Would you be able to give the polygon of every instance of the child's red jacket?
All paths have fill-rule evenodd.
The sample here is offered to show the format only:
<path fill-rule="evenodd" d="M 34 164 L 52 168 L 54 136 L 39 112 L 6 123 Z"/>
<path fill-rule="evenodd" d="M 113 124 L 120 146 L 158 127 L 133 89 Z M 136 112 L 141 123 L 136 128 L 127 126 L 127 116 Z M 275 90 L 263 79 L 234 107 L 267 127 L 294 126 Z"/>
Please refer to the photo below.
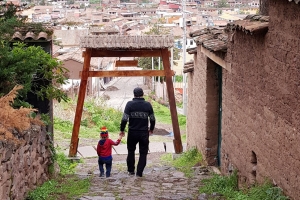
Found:
<path fill-rule="evenodd" d="M 103 140 L 99 140 L 97 147 L 97 152 L 98 156 L 100 156 L 102 158 L 107 158 L 111 156 L 112 154 L 112 146 L 115 145 L 115 146 L 119 145 L 119 144 L 121 140 L 119 138 L 115 143 L 113 140 L 109 139 L 105 139 Z"/>

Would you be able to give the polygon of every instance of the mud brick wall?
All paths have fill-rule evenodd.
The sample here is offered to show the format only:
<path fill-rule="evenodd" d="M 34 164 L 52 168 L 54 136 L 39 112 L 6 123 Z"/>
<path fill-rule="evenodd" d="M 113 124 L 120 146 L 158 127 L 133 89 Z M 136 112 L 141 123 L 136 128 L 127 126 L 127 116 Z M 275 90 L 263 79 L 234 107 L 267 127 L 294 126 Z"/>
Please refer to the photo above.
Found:
<path fill-rule="evenodd" d="M 206 121 L 205 117 L 206 109 L 206 99 L 203 97 L 206 97 L 206 68 L 207 63 L 206 62 L 206 57 L 200 53 L 200 56 L 194 56 L 194 73 L 188 73 L 187 81 L 188 85 L 187 93 L 188 95 L 187 110 L 187 148 L 196 147 L 198 150 L 205 151 L 206 146 L 205 142 L 206 128 Z M 201 52 L 201 46 L 197 46 L 197 51 Z"/>
<path fill-rule="evenodd" d="M 221 164 L 222 172 L 227 172 L 235 169 L 239 170 L 241 184 L 246 183 L 262 182 L 267 178 L 274 181 L 292 199 L 299 199 L 300 193 L 299 171 L 300 167 L 300 148 L 299 144 L 300 138 L 300 67 L 300 6 L 291 2 L 279 0 L 270 1 L 269 8 L 270 22 L 268 34 L 264 35 L 251 36 L 237 31 L 228 46 L 227 61 L 232 64 L 231 73 L 223 70 L 223 106 L 222 129 L 222 159 Z"/>
<path fill-rule="evenodd" d="M 218 126 L 218 102 L 216 67 L 215 63 L 213 62 L 201 53 L 199 53 L 198 56 L 195 56 L 195 67 L 193 73 L 188 73 L 188 93 L 189 97 L 188 99 L 187 132 L 187 147 L 197 147 L 198 150 L 200 150 L 209 165 L 216 165 L 217 148 Z M 197 51 L 201 52 L 201 47 L 198 47 Z"/>
<path fill-rule="evenodd" d="M 24 200 L 29 190 L 33 189 L 44 182 L 49 179 L 49 175 L 48 170 L 50 164 L 52 163 L 51 158 L 52 154 L 50 148 L 50 138 L 46 131 L 44 127 L 33 125 L 30 129 L 21 133 L 14 131 L 14 134 L 19 138 L 24 140 L 21 145 L 16 145 L 16 143 L 8 141 L 0 141 L 0 199 L 7 200 L 7 199 L 18 200 Z"/>

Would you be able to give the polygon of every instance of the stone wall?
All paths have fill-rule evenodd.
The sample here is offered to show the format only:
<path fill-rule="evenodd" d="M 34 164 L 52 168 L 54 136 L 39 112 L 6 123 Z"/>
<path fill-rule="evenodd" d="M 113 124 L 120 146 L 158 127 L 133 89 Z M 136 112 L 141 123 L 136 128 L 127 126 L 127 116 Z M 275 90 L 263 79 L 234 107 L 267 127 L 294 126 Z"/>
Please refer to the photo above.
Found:
<path fill-rule="evenodd" d="M 34 188 L 49 179 L 48 169 L 52 162 L 51 157 L 52 155 L 50 147 L 50 138 L 45 129 L 46 128 L 36 125 L 32 125 L 30 129 L 21 133 L 14 131 L 14 135 L 19 138 L 20 144 L 16 144 L 16 142 L 10 141 L 0 141 L 0 194 L 1 200 L 24 200 L 27 193 Z"/>

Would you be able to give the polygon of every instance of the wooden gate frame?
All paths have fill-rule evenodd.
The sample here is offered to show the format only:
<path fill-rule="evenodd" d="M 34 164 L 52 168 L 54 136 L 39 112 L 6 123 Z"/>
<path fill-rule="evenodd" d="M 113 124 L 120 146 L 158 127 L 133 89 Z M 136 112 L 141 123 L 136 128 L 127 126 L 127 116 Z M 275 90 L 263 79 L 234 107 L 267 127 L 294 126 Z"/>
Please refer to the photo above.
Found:
<path fill-rule="evenodd" d="M 121 48 L 117 49 L 92 48 L 86 47 L 86 49 L 83 53 L 84 61 L 83 65 L 83 69 L 81 73 L 81 79 L 78 98 L 74 122 L 70 147 L 69 152 L 69 157 L 75 157 L 77 153 L 79 138 L 78 139 L 79 133 L 80 125 L 85 97 L 87 86 L 87 82 L 89 77 L 118 77 L 141 76 L 165 76 L 168 95 L 174 136 L 173 142 L 175 151 L 176 154 L 182 153 L 183 150 L 182 145 L 178 120 L 172 77 L 175 71 L 171 70 L 170 61 L 169 57 L 171 55 L 168 48 L 142 49 L 137 49 L 131 50 Z M 101 71 L 90 71 L 90 65 L 91 57 L 161 57 L 163 62 L 164 70 L 123 70 Z"/>

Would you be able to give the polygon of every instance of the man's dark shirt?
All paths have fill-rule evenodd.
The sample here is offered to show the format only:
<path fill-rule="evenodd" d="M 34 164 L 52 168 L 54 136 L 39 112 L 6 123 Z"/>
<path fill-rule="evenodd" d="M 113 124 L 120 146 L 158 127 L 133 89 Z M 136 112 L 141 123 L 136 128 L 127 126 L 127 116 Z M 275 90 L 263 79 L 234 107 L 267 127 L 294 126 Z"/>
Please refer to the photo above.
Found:
<path fill-rule="evenodd" d="M 143 132 L 148 131 L 149 119 L 150 121 L 150 131 L 153 131 L 155 124 L 155 118 L 153 110 L 152 105 L 143 98 L 133 98 L 133 100 L 128 102 L 126 105 L 121 122 L 120 126 L 120 130 L 123 132 L 125 128 L 128 121 L 129 121 L 129 126 L 128 124 L 129 132 Z"/>

